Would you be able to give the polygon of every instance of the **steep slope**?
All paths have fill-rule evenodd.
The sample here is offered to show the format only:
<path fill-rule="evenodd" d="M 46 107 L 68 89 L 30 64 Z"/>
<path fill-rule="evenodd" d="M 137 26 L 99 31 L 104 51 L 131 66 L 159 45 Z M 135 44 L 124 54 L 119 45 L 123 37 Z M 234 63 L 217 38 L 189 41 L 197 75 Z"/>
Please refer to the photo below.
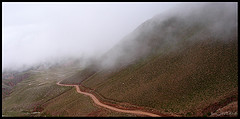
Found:
<path fill-rule="evenodd" d="M 236 5 L 231 3 L 226 4 L 222 3 L 211 3 L 194 8 L 187 12 L 185 8 L 178 11 L 186 11 L 186 13 L 179 14 L 179 12 L 172 13 L 163 19 L 160 14 L 145 22 L 104 55 L 102 57 L 96 71 L 90 73 L 88 77 L 81 78 L 81 73 L 73 79 L 72 83 L 80 83 L 85 87 L 92 89 L 100 96 L 108 100 L 112 100 L 118 102 L 124 102 L 140 106 L 148 107 L 167 112 L 172 112 L 188 116 L 203 116 L 215 111 L 231 102 L 236 101 L 238 96 L 238 73 L 237 29 L 237 14 Z"/>
<path fill-rule="evenodd" d="M 216 40 L 225 40 L 232 36 L 236 36 L 237 22 L 236 7 L 234 4 L 212 3 L 213 4 L 198 5 L 194 6 L 191 10 L 191 12 L 187 12 L 188 7 L 179 9 L 176 10 L 181 11 L 186 11 L 187 13 L 178 12 L 172 12 L 164 14 L 160 14 L 146 21 L 125 37 L 115 46 L 102 56 L 101 60 L 99 61 L 102 69 L 111 68 L 115 69 L 120 67 L 125 66 L 135 61 L 150 55 L 153 55 L 158 53 L 162 53 L 166 54 L 172 51 L 181 50 L 182 48 L 186 48 L 194 42 L 201 40 L 206 40 L 214 38 Z"/>
<path fill-rule="evenodd" d="M 79 71 L 75 74 L 70 77 L 67 78 L 62 81 L 63 84 L 80 84 L 78 83 L 88 78 L 95 73 L 96 73 L 96 70 L 94 70 L 90 68 L 87 68 Z"/>
<path fill-rule="evenodd" d="M 237 82 L 238 77 L 237 72 L 237 41 L 228 44 L 222 43 L 215 44 L 201 43 L 197 44 L 190 48 L 183 51 L 170 54 L 163 57 L 157 56 L 149 59 L 129 66 L 117 72 L 111 73 L 97 73 L 94 77 L 84 81 L 81 85 L 95 89 L 96 92 L 100 93 L 103 97 L 120 102 L 126 102 L 137 105 L 142 106 L 155 108 L 160 110 L 164 109 L 166 111 L 173 111 L 177 113 L 184 113 L 188 112 L 195 113 L 205 111 L 203 109 L 211 104 L 228 98 L 233 96 L 234 100 L 237 100 L 238 88 Z"/>

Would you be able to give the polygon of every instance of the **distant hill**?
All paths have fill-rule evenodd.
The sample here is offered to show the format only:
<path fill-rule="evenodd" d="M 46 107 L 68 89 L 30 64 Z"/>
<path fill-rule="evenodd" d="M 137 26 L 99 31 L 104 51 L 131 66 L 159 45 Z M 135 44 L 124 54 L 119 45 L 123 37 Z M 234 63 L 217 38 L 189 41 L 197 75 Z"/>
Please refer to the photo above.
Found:
<path fill-rule="evenodd" d="M 13 87 L 23 80 L 28 78 L 30 75 L 31 74 L 24 72 L 20 73 L 14 72 L 10 72 L 12 73 L 3 73 L 2 76 L 2 98 L 4 98 L 10 94 L 12 89 L 13 89 Z"/>

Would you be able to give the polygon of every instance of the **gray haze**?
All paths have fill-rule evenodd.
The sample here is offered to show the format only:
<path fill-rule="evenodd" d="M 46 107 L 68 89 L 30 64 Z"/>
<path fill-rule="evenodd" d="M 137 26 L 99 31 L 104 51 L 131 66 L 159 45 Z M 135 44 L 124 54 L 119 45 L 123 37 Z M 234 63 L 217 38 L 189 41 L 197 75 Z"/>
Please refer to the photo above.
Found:
<path fill-rule="evenodd" d="M 25 67 L 44 62 L 51 63 L 58 62 L 62 60 L 69 60 L 69 58 L 79 58 L 84 66 L 90 68 L 94 66 L 93 70 L 98 70 L 97 66 L 101 69 L 117 68 L 125 66 L 140 59 L 157 53 L 166 54 L 170 52 L 183 49 L 197 41 L 207 40 L 212 39 L 227 42 L 231 39 L 237 39 L 237 3 L 147 3 L 96 3 L 60 4 L 53 3 L 49 4 L 44 3 L 38 4 L 13 4 L 5 3 L 3 6 L 3 35 L 4 45 L 3 53 L 4 58 L 3 60 L 4 68 L 18 68 Z"/>
<path fill-rule="evenodd" d="M 191 44 L 197 43 L 200 41 L 206 40 L 206 42 L 210 42 L 212 40 L 217 40 L 220 42 L 228 42 L 232 40 L 237 40 L 237 3 L 187 3 L 185 4 L 181 4 L 163 13 L 161 13 L 146 21 L 142 24 L 136 29 L 124 38 L 112 49 L 101 58 L 101 69 L 107 69 L 116 67 L 118 69 L 123 66 L 127 66 L 127 65 L 152 54 L 156 55 L 156 53 L 161 54 L 167 54 L 174 51 L 177 51 L 188 48 Z"/>
<path fill-rule="evenodd" d="M 87 59 L 91 57 L 97 58 L 107 51 L 117 43 L 125 36 L 135 29 L 145 21 L 160 13 L 165 12 L 180 3 L 3 3 L 2 8 L 3 12 L 2 16 L 3 20 L 2 25 L 3 36 L 2 40 L 3 48 L 2 52 L 3 56 L 2 62 L 3 66 L 2 69 L 18 69 L 24 67 L 28 67 L 40 63 L 49 61 L 54 62 L 65 58 L 82 58 Z"/>

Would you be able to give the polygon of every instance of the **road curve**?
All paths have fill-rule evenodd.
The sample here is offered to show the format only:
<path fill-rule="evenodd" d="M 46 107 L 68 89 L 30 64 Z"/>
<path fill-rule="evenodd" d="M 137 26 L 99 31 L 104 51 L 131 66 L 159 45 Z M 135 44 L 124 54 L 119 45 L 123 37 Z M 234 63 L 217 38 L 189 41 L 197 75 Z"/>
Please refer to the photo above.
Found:
<path fill-rule="evenodd" d="M 78 85 L 61 84 L 59 83 L 61 82 L 60 80 L 57 84 L 57 85 L 64 86 L 74 86 L 76 87 L 76 91 L 81 94 L 83 94 L 89 96 L 93 99 L 94 103 L 95 103 L 100 106 L 116 111 L 126 113 L 130 113 L 134 114 L 145 115 L 153 117 L 160 117 L 160 115 L 155 114 L 147 112 L 145 112 L 138 110 L 127 110 L 121 109 L 111 106 L 101 103 L 94 95 L 90 93 L 84 92 L 81 91 Z"/>

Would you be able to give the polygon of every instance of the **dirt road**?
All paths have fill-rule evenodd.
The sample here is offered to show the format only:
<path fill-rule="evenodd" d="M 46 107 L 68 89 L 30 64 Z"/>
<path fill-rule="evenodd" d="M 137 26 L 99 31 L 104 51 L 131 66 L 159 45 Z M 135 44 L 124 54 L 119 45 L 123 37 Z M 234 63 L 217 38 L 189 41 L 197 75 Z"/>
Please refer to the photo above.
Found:
<path fill-rule="evenodd" d="M 141 115 L 145 115 L 153 117 L 160 117 L 160 115 L 155 114 L 147 112 L 145 112 L 138 110 L 127 110 L 121 109 L 111 106 L 101 103 L 94 95 L 90 93 L 84 92 L 81 91 L 78 85 L 61 84 L 59 83 L 61 82 L 60 80 L 57 84 L 57 85 L 64 86 L 74 86 L 76 87 L 76 91 L 81 94 L 83 94 L 89 96 L 93 99 L 94 103 L 95 103 L 100 106 L 116 111 L 126 113 L 136 114 Z"/>

